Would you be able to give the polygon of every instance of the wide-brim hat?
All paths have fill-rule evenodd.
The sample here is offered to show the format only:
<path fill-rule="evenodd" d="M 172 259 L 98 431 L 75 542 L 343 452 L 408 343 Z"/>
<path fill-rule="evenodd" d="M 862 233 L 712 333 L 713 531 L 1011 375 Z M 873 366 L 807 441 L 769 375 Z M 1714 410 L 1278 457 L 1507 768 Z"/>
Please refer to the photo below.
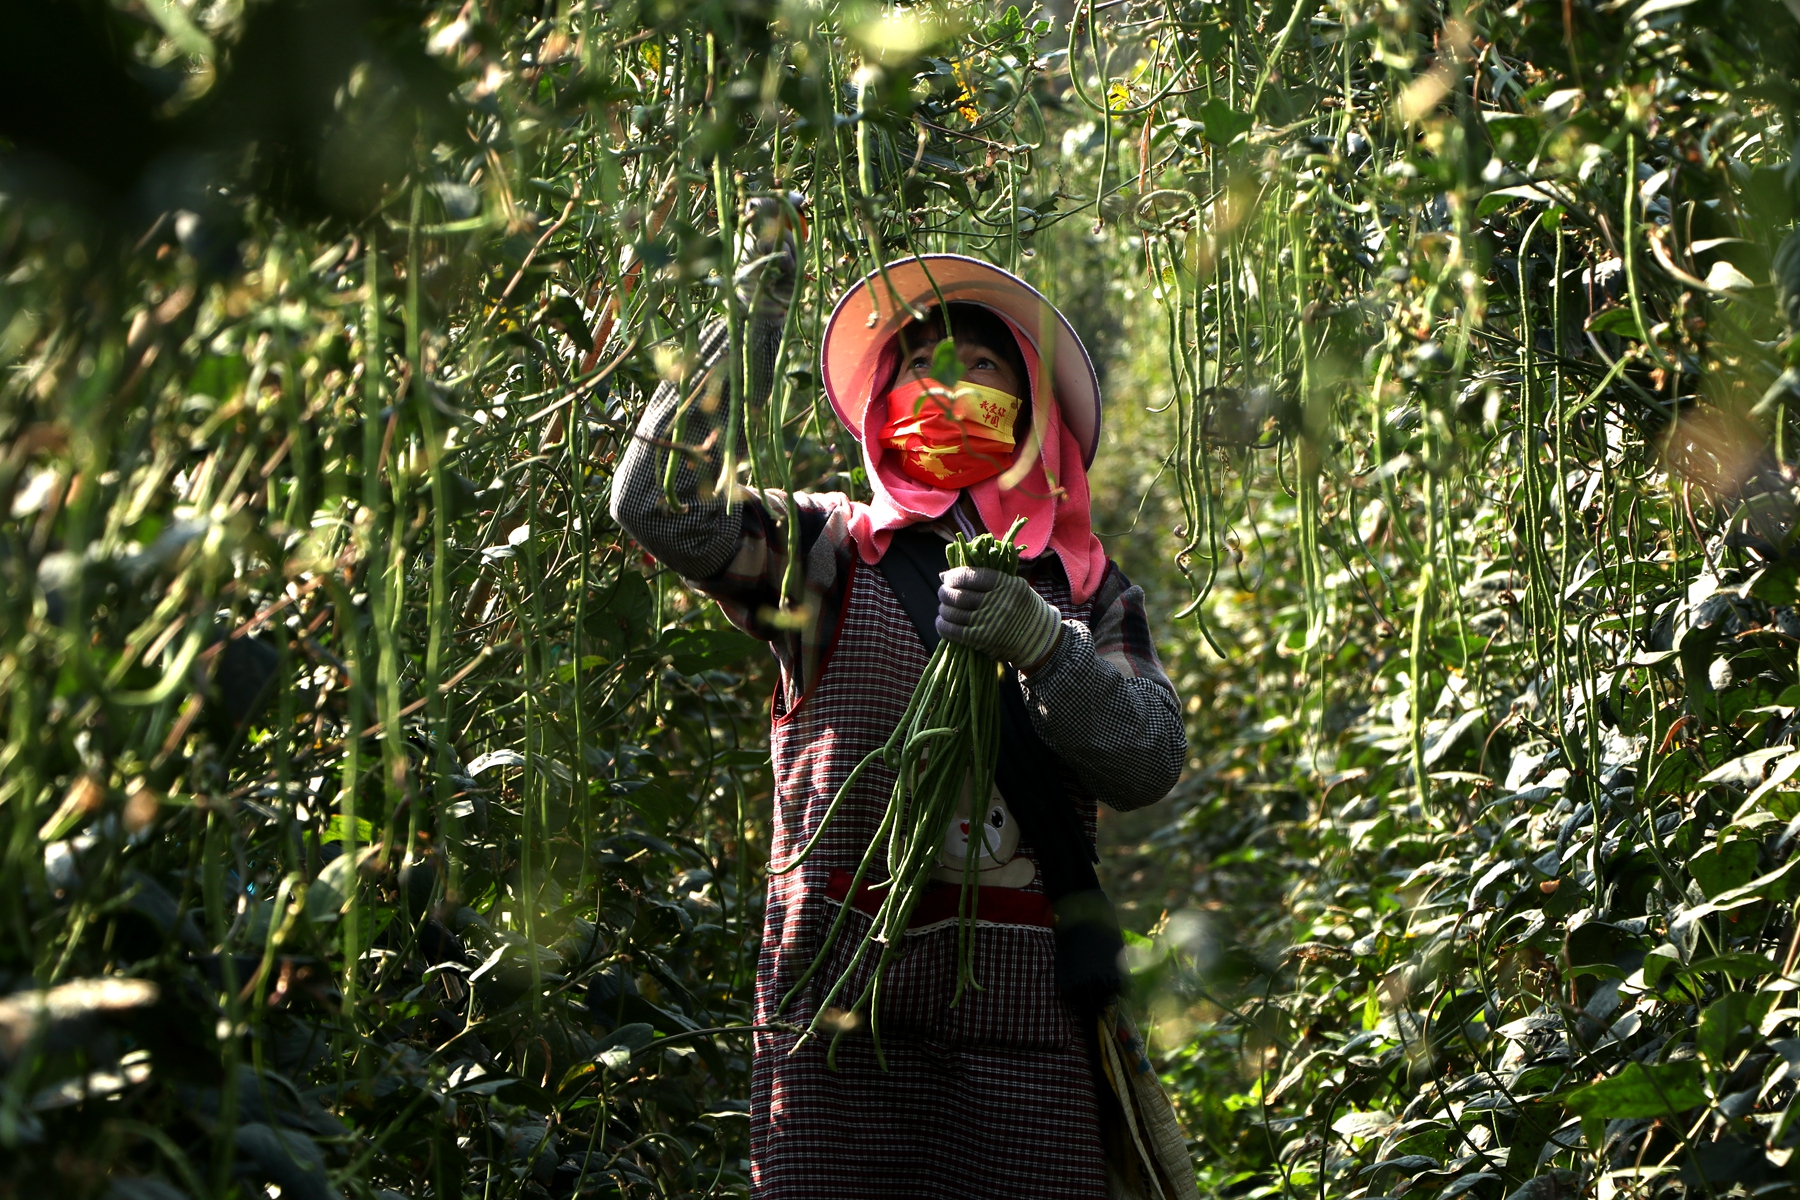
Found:
<path fill-rule="evenodd" d="M 884 381 L 874 378 L 882 368 L 883 351 L 911 317 L 909 310 L 922 311 L 943 303 L 977 303 L 1004 316 L 1018 335 L 1028 339 L 1059 405 L 1062 418 L 1079 443 L 1084 467 L 1092 464 L 1098 445 L 1102 406 L 1097 376 L 1089 356 L 1069 321 L 1036 289 L 1008 271 L 972 257 L 948 254 L 929 254 L 893 261 L 849 289 L 836 305 L 823 334 L 821 351 L 823 388 L 835 412 L 847 428 L 860 438 L 873 388 Z"/>

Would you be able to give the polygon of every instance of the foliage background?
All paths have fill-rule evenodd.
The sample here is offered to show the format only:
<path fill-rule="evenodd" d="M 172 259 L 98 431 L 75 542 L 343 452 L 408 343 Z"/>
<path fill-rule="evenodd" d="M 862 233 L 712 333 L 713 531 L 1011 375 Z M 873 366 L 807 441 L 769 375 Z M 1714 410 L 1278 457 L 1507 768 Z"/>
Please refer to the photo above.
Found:
<path fill-rule="evenodd" d="M 1796 1002 L 1796 471 L 1789 465 L 1800 272 L 1791 152 L 1800 21 L 1775 0 L 1116 2 L 1062 9 L 414 0 L 56 0 L 12 15 L 15 67 L 0 84 L 0 357 L 3 361 L 0 968 L 0 1189 L 82 1197 L 696 1195 L 746 1191 L 747 1027 L 767 804 L 765 660 L 610 527 L 608 472 L 648 390 L 666 377 L 745 419 L 741 479 L 760 486 L 860 486 L 811 369 L 827 302 L 876 261 L 915 249 L 978 252 L 1038 280 L 1102 358 L 1110 406 L 1095 507 L 1110 550 L 1150 593 L 1166 662 L 1190 708 L 1194 764 L 1169 803 L 1105 823 L 1108 880 L 1131 924 L 1139 1001 L 1210 1195 L 1536 1199 L 1627 1192 L 1770 1195 L 1791 1190 Z M 742 327 L 727 284 L 756 244 L 752 200 L 803 195 L 807 270 L 771 407 L 741 413 L 742 370 L 701 381 L 690 365 L 705 320 Z"/>

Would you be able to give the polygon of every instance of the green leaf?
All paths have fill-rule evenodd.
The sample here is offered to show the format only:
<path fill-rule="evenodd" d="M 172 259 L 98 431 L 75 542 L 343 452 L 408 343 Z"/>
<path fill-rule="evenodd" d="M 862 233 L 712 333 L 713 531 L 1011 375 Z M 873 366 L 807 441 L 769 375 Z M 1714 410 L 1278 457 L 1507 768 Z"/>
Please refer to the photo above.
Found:
<path fill-rule="evenodd" d="M 1773 167 L 1765 166 L 1752 169 L 1743 189 L 1742 202 L 1759 227 L 1772 227 L 1784 225 L 1793 220 L 1796 212 L 1793 194 L 1787 182 L 1786 163 Z"/>
<path fill-rule="evenodd" d="M 1749 589 L 1751 595 L 1772 605 L 1792 604 L 1800 595 L 1800 565 L 1786 562 L 1780 562 L 1766 567 L 1757 573 L 1750 584 Z"/>
<path fill-rule="evenodd" d="M 1581 1123 L 1583 1134 L 1592 1154 L 1598 1155 L 1603 1151 L 1606 1122 L 1605 1118 L 1595 1115 L 1583 1116 Z"/>
<path fill-rule="evenodd" d="M 211 59 L 215 53 L 215 47 L 210 37 L 195 24 L 183 6 L 170 0 L 146 0 L 145 9 L 174 44 L 185 54 Z"/>
<path fill-rule="evenodd" d="M 599 1049 L 607 1049 L 621 1046 L 633 1051 L 644 1049 L 655 1039 L 654 1027 L 650 1023 L 637 1022 L 621 1026 L 605 1037 Z"/>
<path fill-rule="evenodd" d="M 586 634 L 600 645 L 595 648 L 620 658 L 631 649 L 641 647 L 648 641 L 647 630 L 654 608 L 653 600 L 646 579 L 634 570 L 623 570 L 613 583 L 600 585 L 588 598 L 584 624 Z"/>
<path fill-rule="evenodd" d="M 1795 872 L 1800 870 L 1800 857 L 1796 857 L 1783 866 L 1740 886 L 1721 893 L 1710 901 L 1716 911 L 1725 911 L 1748 904 L 1760 899 L 1783 900 L 1792 898 Z"/>
<path fill-rule="evenodd" d="M 1345 1113 L 1332 1123 L 1331 1129 L 1345 1138 L 1368 1138 L 1382 1136 L 1397 1124 L 1392 1114 L 1380 1110 L 1374 1111 Z"/>
<path fill-rule="evenodd" d="M 960 380 L 963 373 L 962 364 L 957 354 L 956 344 L 953 338 L 947 337 L 939 341 L 933 352 L 930 373 L 932 379 L 945 387 L 954 387 Z"/>
<path fill-rule="evenodd" d="M 639 993 L 623 997 L 620 1003 L 622 1014 L 631 1021 L 648 1023 L 655 1032 L 664 1035 L 696 1030 L 699 1026 L 675 1009 L 654 1003 Z"/>
<path fill-rule="evenodd" d="M 1632 310 L 1625 306 L 1614 306 L 1597 312 L 1586 321 L 1587 330 L 1594 333 L 1611 333 L 1641 341 L 1646 339 Z"/>
<path fill-rule="evenodd" d="M 229 400 L 241 391 L 248 377 L 248 368 L 242 355 L 233 354 L 224 356 L 210 355 L 200 360 L 188 381 L 187 387 L 190 394 L 206 396 L 219 401 Z"/>
<path fill-rule="evenodd" d="M 1616 977 L 1623 978 L 1625 974 L 1636 967 L 1644 951 L 1644 938 L 1603 921 L 1590 921 L 1566 935 L 1564 953 L 1571 967 L 1578 968 L 1604 964 L 1617 970 Z"/>
<path fill-rule="evenodd" d="M 650 830 L 660 836 L 667 833 L 674 824 L 691 810 L 693 802 L 682 796 L 675 796 L 658 784 L 646 783 L 631 789 L 625 795 L 625 799 L 646 821 Z"/>
<path fill-rule="evenodd" d="M 1016 5 L 1009 5 L 1001 15 L 990 25 L 990 33 L 997 39 L 1006 39 L 1017 41 L 1026 34 L 1026 25 L 1024 19 Z"/>
<path fill-rule="evenodd" d="M 1423 1155 L 1442 1160 L 1450 1137 L 1449 1129 L 1441 1122 L 1429 1119 L 1420 1119 L 1403 1123 L 1393 1135 L 1393 1142 L 1388 1148 L 1388 1156 L 1413 1155 Z"/>
<path fill-rule="evenodd" d="M 1792 543 L 1797 527 L 1795 501 L 1787 492 L 1764 492 L 1747 498 L 1741 503 L 1731 522 L 1733 526 L 1746 527 L 1771 543 L 1779 550 L 1786 550 Z M 1782 563 L 1764 572 L 1778 571 L 1789 576 L 1790 588 L 1788 597 L 1776 603 L 1792 602 L 1791 582 L 1795 568 L 1792 564 Z M 1759 583 L 1760 579 L 1752 583 L 1752 595 Z"/>
<path fill-rule="evenodd" d="M 558 295 L 547 303 L 542 314 L 543 320 L 566 335 L 583 351 L 592 350 L 592 340 L 585 315 L 577 302 L 569 295 Z"/>
<path fill-rule="evenodd" d="M 1200 108 L 1200 122 L 1205 140 L 1214 147 L 1227 147 L 1253 127 L 1253 117 L 1246 113 L 1236 112 L 1223 98 L 1213 98 Z"/>
<path fill-rule="evenodd" d="M 1742 979 L 1756 979 L 1776 973 L 1778 965 L 1766 957 L 1748 952 L 1731 952 L 1695 961 L 1686 970 L 1687 974 L 1696 975 L 1715 972 Z"/>
<path fill-rule="evenodd" d="M 1501 111 L 1482 113 L 1489 137 L 1500 159 L 1512 163 L 1523 163 L 1533 155 L 1542 139 L 1542 130 L 1538 119 L 1527 115 Z M 1552 198 L 1540 191 L 1533 199 L 1548 200 Z M 1507 191 L 1526 191 L 1520 188 Z"/>
<path fill-rule="evenodd" d="M 341 854 L 325 866 L 306 890 L 305 906 L 308 919 L 316 924 L 328 924 L 336 921 L 354 896 L 357 871 L 361 864 L 376 852 L 376 847 L 366 846 L 355 855 Z"/>
<path fill-rule="evenodd" d="M 459 1095 L 490 1096 L 518 1081 L 510 1077 L 484 1077 L 475 1082 L 454 1088 L 454 1093 Z"/>
<path fill-rule="evenodd" d="M 1554 197 L 1536 187 L 1529 185 L 1520 185 L 1496 189 L 1486 194 L 1479 203 L 1477 209 L 1477 215 L 1488 215 L 1517 200 L 1523 200 L 1535 203 L 1554 203 Z"/>
<path fill-rule="evenodd" d="M 1731 1046 L 1737 1035 L 1746 1025 L 1755 1027 L 1774 1002 L 1774 995 L 1748 992 L 1730 992 L 1716 1000 L 1702 1012 L 1696 1037 L 1696 1046 L 1702 1056 L 1716 1069 L 1725 1069 L 1729 1064 Z"/>
<path fill-rule="evenodd" d="M 345 816 L 339 814 L 330 819 L 321 837 L 321 843 L 343 842 L 348 831 Z M 373 839 L 373 827 L 370 821 L 362 818 L 355 818 L 355 840 L 358 845 L 367 846 Z"/>
<path fill-rule="evenodd" d="M 1700 785 L 1726 784 L 1749 788 L 1756 786 L 1763 778 L 1768 764 L 1791 753 L 1792 747 L 1784 745 L 1753 751 L 1730 760 L 1700 778 Z M 1739 886 L 1754 874 L 1754 861 L 1749 873 L 1729 886 Z"/>
<path fill-rule="evenodd" d="M 649 1023 L 635 1022 L 621 1026 L 605 1038 L 595 1056 L 595 1060 L 607 1068 L 616 1071 L 623 1070 L 629 1063 L 633 1055 L 647 1047 L 655 1040 L 655 1030 Z"/>
<path fill-rule="evenodd" d="M 670 656 L 675 669 L 683 675 L 692 675 L 734 663 L 761 649 L 763 643 L 735 629 L 718 630 L 684 627 L 665 631 L 659 644 L 659 651 Z"/>
<path fill-rule="evenodd" d="M 1512 1135 L 1505 1151 L 1507 1169 L 1518 1177 L 1529 1176 L 1537 1165 L 1539 1153 L 1553 1132 L 1563 1124 L 1564 1116 L 1561 1105 L 1547 1098 L 1526 1098 L 1521 1095 L 1521 1090 L 1529 1090 L 1530 1084 L 1527 1075 L 1522 1075 L 1512 1088 L 1513 1094 L 1519 1098 Z M 1552 1070 L 1550 1078 L 1556 1077 Z"/>
<path fill-rule="evenodd" d="M 1577 1115 L 1610 1118 L 1658 1117 L 1679 1113 L 1705 1103 L 1706 1095 L 1700 1062 L 1691 1060 L 1649 1065 L 1631 1062 L 1618 1074 L 1573 1090 L 1563 1098 L 1569 1111 Z"/>
<path fill-rule="evenodd" d="M 1731 889 L 1741 887 L 1755 877 L 1759 851 L 1757 843 L 1746 838 L 1700 851 L 1689 860 L 1689 869 L 1705 895 L 1710 900 Z"/>
<path fill-rule="evenodd" d="M 1654 990 L 1662 977 L 1670 970 L 1681 966 L 1680 952 L 1674 945 L 1664 944 L 1653 949 L 1646 955 L 1642 968 L 1644 986 Z"/>
<path fill-rule="evenodd" d="M 579 665 L 581 672 L 590 673 L 605 668 L 608 664 L 608 660 L 598 655 L 586 655 L 581 658 Z M 575 678 L 577 663 L 565 662 L 557 667 L 554 674 L 559 681 L 568 682 Z"/>

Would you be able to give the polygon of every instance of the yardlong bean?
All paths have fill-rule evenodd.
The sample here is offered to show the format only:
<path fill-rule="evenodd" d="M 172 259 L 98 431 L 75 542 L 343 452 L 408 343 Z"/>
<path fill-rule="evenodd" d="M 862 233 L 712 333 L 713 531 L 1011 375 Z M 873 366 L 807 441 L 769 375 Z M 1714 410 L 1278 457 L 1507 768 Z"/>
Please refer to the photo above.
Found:
<path fill-rule="evenodd" d="M 815 959 L 782 999 L 781 1011 L 814 979 L 837 943 L 873 860 L 885 846 L 888 878 L 872 888 L 886 893 L 849 962 L 818 1004 L 797 1049 L 827 1024 L 836 1026 L 828 1060 L 834 1067 L 837 1045 L 866 1009 L 877 1060 L 886 1068 L 879 1032 L 881 990 L 891 964 L 900 956 L 913 913 L 931 885 L 931 873 L 960 804 L 965 802 L 972 840 L 965 853 L 958 909 L 957 983 L 950 1004 L 958 1003 L 967 987 L 982 988 L 976 977 L 978 871 L 984 827 L 977 817 L 993 790 L 998 750 L 998 664 L 983 653 L 946 639 L 938 643 L 893 734 L 859 762 L 838 790 L 818 826 L 796 857 L 770 874 L 790 873 L 808 859 L 867 768 L 879 761 L 896 773 L 883 819 L 853 875 L 840 910 L 820 944 Z M 970 541 L 959 534 L 947 548 L 947 564 L 1017 572 L 1020 551 L 1014 540 L 1024 520 L 1020 518 L 1002 539 L 985 533 Z M 880 947 L 867 981 L 847 1011 L 832 1007 L 873 947 Z"/>

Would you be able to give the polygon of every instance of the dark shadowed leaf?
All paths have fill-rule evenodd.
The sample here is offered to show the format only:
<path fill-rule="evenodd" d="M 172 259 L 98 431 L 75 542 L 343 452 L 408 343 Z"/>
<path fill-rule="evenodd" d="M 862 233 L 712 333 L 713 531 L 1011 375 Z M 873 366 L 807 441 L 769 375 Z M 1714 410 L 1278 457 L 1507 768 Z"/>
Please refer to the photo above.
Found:
<path fill-rule="evenodd" d="M 248 1124 L 237 1127 L 235 1138 L 238 1151 L 255 1163 L 264 1178 L 281 1187 L 283 1197 L 292 1196 L 302 1200 L 342 1200 L 342 1193 L 329 1182 L 323 1151 L 309 1138 L 296 1132 L 263 1124 Z"/>
<path fill-rule="evenodd" d="M 676 670 L 686 676 L 716 669 L 739 661 L 763 648 L 763 643 L 735 629 L 709 629 L 684 627 L 665 631 L 660 642 L 661 651 L 669 655 Z"/>

